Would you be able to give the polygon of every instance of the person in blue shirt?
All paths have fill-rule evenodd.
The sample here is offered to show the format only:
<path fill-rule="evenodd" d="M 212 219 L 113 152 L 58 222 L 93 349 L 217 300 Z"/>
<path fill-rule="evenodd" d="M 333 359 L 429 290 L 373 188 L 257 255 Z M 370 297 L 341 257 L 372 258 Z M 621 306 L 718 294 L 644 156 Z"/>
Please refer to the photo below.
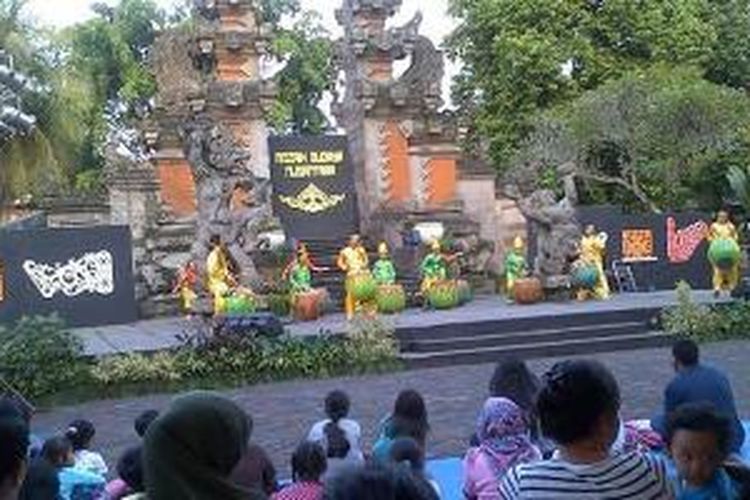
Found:
<path fill-rule="evenodd" d="M 673 347 L 674 366 L 677 373 L 665 390 L 663 413 L 652 419 L 651 424 L 654 430 L 666 438 L 666 423 L 671 413 L 681 406 L 687 403 L 709 403 L 715 408 L 716 412 L 728 419 L 730 423 L 730 436 L 729 447 L 730 453 L 739 453 L 745 440 L 745 431 L 738 416 L 731 385 L 725 374 L 715 368 L 701 364 L 699 349 L 696 343 L 690 340 L 678 340 Z"/>
<path fill-rule="evenodd" d="M 58 500 L 69 500 L 78 499 L 95 500 L 105 497 L 105 477 L 82 469 L 78 469 L 74 466 L 75 462 L 72 443 L 66 438 L 59 436 L 48 439 L 45 443 L 42 452 L 42 459 L 57 470 L 57 476 L 59 483 Z"/>
<path fill-rule="evenodd" d="M 672 413 L 667 424 L 667 439 L 669 454 L 671 458 L 668 474 L 676 500 L 710 500 L 714 499 L 729 500 L 744 498 L 740 486 L 732 480 L 722 465 L 728 456 L 731 432 L 729 420 L 716 412 L 710 404 L 688 404 L 680 407 Z"/>

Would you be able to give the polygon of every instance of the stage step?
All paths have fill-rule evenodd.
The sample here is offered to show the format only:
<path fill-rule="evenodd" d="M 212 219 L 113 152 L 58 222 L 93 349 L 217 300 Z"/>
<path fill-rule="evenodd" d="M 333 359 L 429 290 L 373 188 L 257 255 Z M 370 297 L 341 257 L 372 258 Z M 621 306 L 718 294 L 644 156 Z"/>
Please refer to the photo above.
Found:
<path fill-rule="evenodd" d="M 551 338 L 541 342 L 509 344 L 498 346 L 467 349 L 448 350 L 437 352 L 402 352 L 400 357 L 409 368 L 428 368 L 441 366 L 497 362 L 504 357 L 512 356 L 524 359 L 573 355 L 577 356 L 602 352 L 608 352 L 644 348 L 663 347 L 671 344 L 674 338 L 663 332 L 647 331 L 649 332 L 609 336 L 591 336 L 583 338 L 567 339 L 563 340 Z"/>

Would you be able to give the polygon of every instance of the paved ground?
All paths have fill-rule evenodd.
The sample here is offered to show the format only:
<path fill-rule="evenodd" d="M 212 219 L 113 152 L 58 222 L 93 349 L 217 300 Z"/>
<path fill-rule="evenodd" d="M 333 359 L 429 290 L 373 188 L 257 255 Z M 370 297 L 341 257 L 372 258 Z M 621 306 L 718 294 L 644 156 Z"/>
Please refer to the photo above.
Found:
<path fill-rule="evenodd" d="M 487 391 L 487 384 L 493 369 L 493 365 L 477 365 L 423 370 L 384 375 L 314 381 L 296 381 L 243 388 L 226 392 L 253 416 L 255 423 L 254 439 L 268 449 L 280 470 L 287 470 L 288 458 L 297 442 L 302 439 L 311 424 L 322 416 L 322 400 L 327 391 L 337 388 L 345 389 L 353 399 L 353 416 L 362 423 L 366 448 L 371 445 L 378 421 L 387 413 L 397 392 L 404 388 L 416 388 L 426 397 L 432 428 L 428 451 L 431 456 L 458 456 L 465 450 L 467 438 L 472 432 L 476 412 Z M 76 406 L 56 409 L 39 415 L 35 422 L 38 432 L 45 434 L 61 429 L 72 419 L 80 417 L 91 419 L 98 427 L 96 447 L 102 450 L 112 464 L 124 448 L 136 442 L 131 422 L 142 410 L 165 407 L 170 398 L 169 394 L 121 400 L 98 401 Z M 626 418 L 641 418 L 649 416 L 659 408 L 663 387 L 672 375 L 668 349 L 653 349 L 596 355 L 615 372 L 622 388 L 624 404 L 623 412 Z M 710 345 L 704 349 L 704 360 L 725 369 L 732 379 L 741 414 L 746 418 L 750 417 L 750 342 L 736 341 Z M 539 373 L 548 368 L 554 359 L 531 361 L 531 367 Z"/>
<path fill-rule="evenodd" d="M 425 311 L 418 309 L 411 309 L 389 319 L 396 328 L 421 327 L 448 324 L 460 324 L 485 321 L 535 317 L 547 317 L 565 314 L 583 314 L 638 309 L 664 308 L 676 303 L 676 293 L 672 291 L 647 293 L 619 294 L 606 301 L 544 303 L 520 307 L 507 304 L 503 298 L 498 296 L 480 297 L 470 304 L 463 307 L 445 311 Z M 137 322 L 133 324 L 75 329 L 75 333 L 83 340 L 86 354 L 98 356 L 137 351 L 152 351 L 166 349 L 179 345 L 178 336 L 201 328 L 202 320 L 196 319 L 189 322 L 182 318 L 167 318 Z M 303 336 L 316 335 L 321 332 L 342 333 L 347 332 L 347 323 L 343 314 L 330 314 L 315 322 L 291 323 L 285 326 L 290 334 Z M 714 302 L 710 291 L 693 291 L 693 299 L 699 302 Z"/>

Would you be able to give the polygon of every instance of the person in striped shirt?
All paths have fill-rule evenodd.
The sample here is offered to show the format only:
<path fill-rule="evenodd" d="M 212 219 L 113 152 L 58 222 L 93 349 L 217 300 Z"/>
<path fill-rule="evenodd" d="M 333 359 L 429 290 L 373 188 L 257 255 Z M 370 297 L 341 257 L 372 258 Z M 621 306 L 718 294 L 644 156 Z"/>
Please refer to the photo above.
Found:
<path fill-rule="evenodd" d="M 667 477 L 665 462 L 659 458 L 637 453 L 612 453 L 611 448 L 617 436 L 619 425 L 620 393 L 615 377 L 601 364 L 594 361 L 577 360 L 558 363 L 544 376 L 543 385 L 537 400 L 537 409 L 543 434 L 557 443 L 558 451 L 552 459 L 517 466 L 509 470 L 499 484 L 500 498 L 507 500 L 550 499 L 561 500 L 657 500 L 673 498 Z"/>

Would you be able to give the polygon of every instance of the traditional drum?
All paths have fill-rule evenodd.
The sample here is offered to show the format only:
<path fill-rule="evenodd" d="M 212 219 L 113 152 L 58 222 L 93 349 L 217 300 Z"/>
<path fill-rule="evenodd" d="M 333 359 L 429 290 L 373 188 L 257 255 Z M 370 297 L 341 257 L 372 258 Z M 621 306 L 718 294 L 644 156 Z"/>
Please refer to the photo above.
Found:
<path fill-rule="evenodd" d="M 435 309 L 450 309 L 456 307 L 458 304 L 458 288 L 455 280 L 444 280 L 437 282 L 428 289 L 427 296 L 428 302 L 431 307 Z"/>
<path fill-rule="evenodd" d="M 317 319 L 321 316 L 321 305 L 323 294 L 318 290 L 312 290 L 307 292 L 303 292 L 295 294 L 293 306 L 294 318 L 299 321 L 313 321 Z"/>
<path fill-rule="evenodd" d="M 473 300 L 473 292 L 471 287 L 468 281 L 459 279 L 456 283 L 457 283 L 457 291 L 458 305 L 463 305 L 468 303 Z"/>
<path fill-rule="evenodd" d="M 708 254 L 709 260 L 712 264 L 721 269 L 730 269 L 737 265 L 741 258 L 741 250 L 738 244 L 735 240 L 727 238 L 714 240 L 710 245 Z"/>
<path fill-rule="evenodd" d="M 516 282 L 514 290 L 516 303 L 521 304 L 533 304 L 543 300 L 543 288 L 540 280 L 536 278 L 523 278 L 525 279 L 520 279 Z"/>
<path fill-rule="evenodd" d="M 599 271 L 596 264 L 579 261 L 573 267 L 571 277 L 571 283 L 575 288 L 594 289 L 599 282 Z"/>
<path fill-rule="evenodd" d="M 375 280 L 370 272 L 361 272 L 348 277 L 348 285 L 354 299 L 359 302 L 369 302 L 376 298 L 378 286 Z"/>
<path fill-rule="evenodd" d="M 403 286 L 395 284 L 391 285 L 382 285 L 378 287 L 376 300 L 379 312 L 385 314 L 393 314 L 403 311 L 406 307 L 406 295 Z"/>

